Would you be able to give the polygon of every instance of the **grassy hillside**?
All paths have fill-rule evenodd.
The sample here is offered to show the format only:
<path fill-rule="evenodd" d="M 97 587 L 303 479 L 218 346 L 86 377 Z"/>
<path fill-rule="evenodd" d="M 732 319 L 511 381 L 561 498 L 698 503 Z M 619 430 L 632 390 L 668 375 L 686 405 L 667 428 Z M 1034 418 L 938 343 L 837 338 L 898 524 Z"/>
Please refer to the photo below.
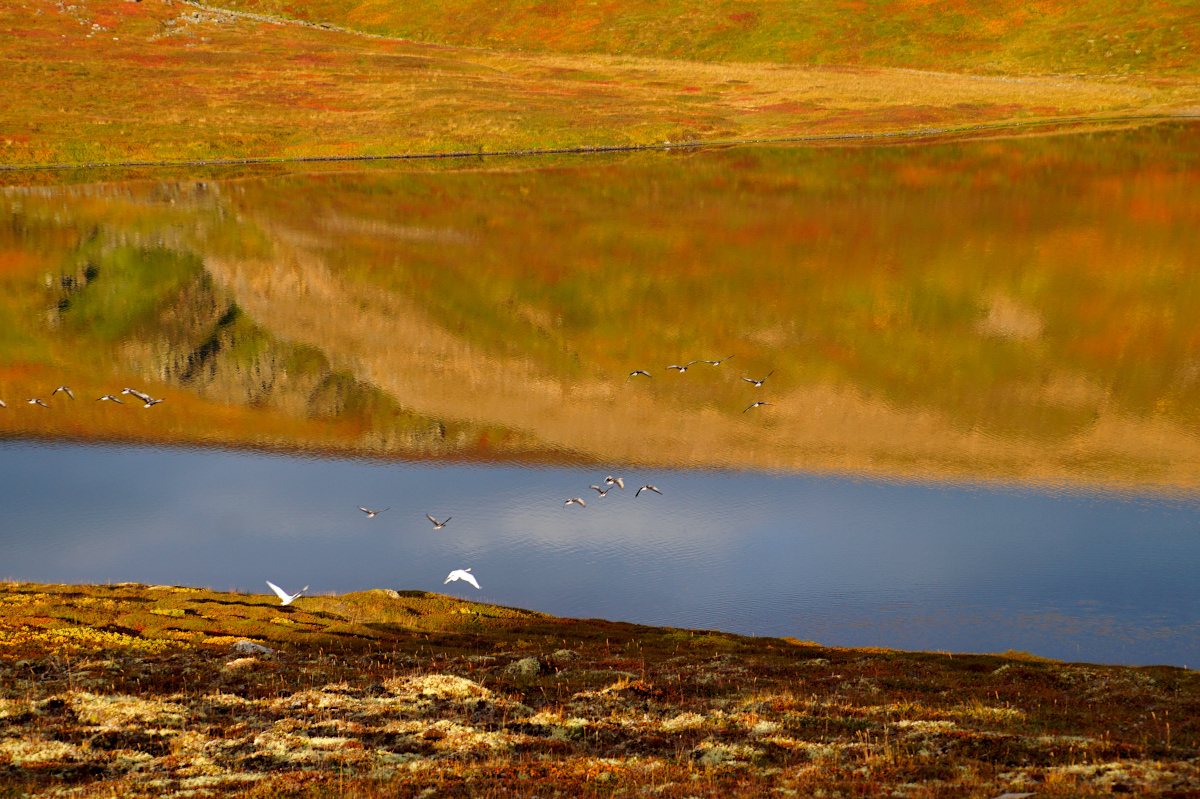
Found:
<path fill-rule="evenodd" d="M 341 797 L 448 796 L 577 796 L 748 797 L 771 794 L 990 798 L 1009 790 L 1054 798 L 1113 794 L 1188 796 L 1200 789 L 1200 678 L 1186 669 L 1105 667 L 1047 661 L 1024 655 L 959 655 L 826 648 L 798 641 L 559 618 L 413 591 L 306 597 L 283 609 L 273 597 L 164 586 L 59 586 L 4 584 L 0 590 L 0 788 L 9 795 L 138 796 Z"/>
<path fill-rule="evenodd" d="M 428 42 L 509 50 L 546 52 L 631 55 L 709 61 L 863 65 L 998 74 L 1063 73 L 1152 75 L 1195 78 L 1200 64 L 1200 11 L 1192 0 L 1102 0 L 1021 2 L 1017 0 L 962 0 L 952 3 L 915 2 L 911 0 L 660 0 L 519 0 L 498 4 L 491 0 L 417 0 L 401 3 L 381 0 L 219 0 L 211 5 L 276 14 Z"/>
<path fill-rule="evenodd" d="M 613 5 L 612 42 L 599 31 L 578 32 L 579 16 L 550 5 L 498 12 L 428 3 L 389 3 L 386 16 L 333 5 L 305 4 L 292 11 L 361 28 L 477 45 L 491 49 L 419 44 L 204 11 L 168 0 L 96 0 L 68 6 L 49 0 L 0 5 L 0 48 L 0 165 L 315 156 L 324 157 L 613 145 L 882 132 L 1177 111 L 1200 106 L 1194 63 L 1195 19 L 1183 2 L 1105 17 L 1109 6 L 1033 15 L 981 51 L 972 38 L 992 29 L 975 15 L 962 16 L 962 35 L 924 33 L 921 24 L 879 12 L 879 24 L 905 30 L 904 36 L 866 30 L 854 8 L 814 3 L 864 39 L 861 52 L 844 48 L 829 27 L 787 14 L 791 3 L 738 3 L 738 11 L 695 3 L 687 8 Z M 1090 36 L 1084 60 L 1049 63 L 1044 52 L 1034 58 L 1004 36 L 1035 35 L 1052 42 Z M 1053 77 L 1016 79 L 918 73 L 879 65 L 1004 73 L 1053 72 Z M 689 28 L 715 14 L 723 33 L 710 42 Z M 475 16 L 517 26 L 519 37 L 475 25 Z M 943 5 L 925 4 L 907 10 L 944 24 Z M 1080 29 L 1067 37 L 1045 20 L 1076 19 Z M 1011 22 L 1025 15 L 1015 4 L 996 19 Z M 0 173 L 5 184 L 30 180 L 29 176 Z M 1110 77 L 1129 58 L 1130 77 Z M 822 47 L 820 57 L 792 51 Z M 623 30 L 644 44 L 622 43 Z M 766 19 L 783 13 L 778 31 Z"/>

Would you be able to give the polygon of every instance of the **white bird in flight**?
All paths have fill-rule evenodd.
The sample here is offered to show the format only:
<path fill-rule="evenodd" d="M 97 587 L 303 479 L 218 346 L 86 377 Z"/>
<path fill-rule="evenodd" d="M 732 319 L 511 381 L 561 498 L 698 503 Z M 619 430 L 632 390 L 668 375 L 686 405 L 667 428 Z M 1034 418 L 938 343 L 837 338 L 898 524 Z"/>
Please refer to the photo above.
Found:
<path fill-rule="evenodd" d="M 756 387 L 761 387 L 767 379 L 772 375 L 774 370 L 773 369 L 770 373 L 760 380 L 755 380 L 750 378 L 744 377 L 742 379 L 743 381 L 752 383 Z"/>
<path fill-rule="evenodd" d="M 625 488 L 623 478 L 617 477 L 607 476 L 604 480 L 604 484 L 608 486 L 615 484 L 621 489 Z"/>
<path fill-rule="evenodd" d="M 747 412 L 752 409 L 761 406 L 768 406 L 773 404 L 768 402 L 762 401 L 758 401 L 744 409 L 743 413 Z"/>
<path fill-rule="evenodd" d="M 572 504 L 578 504 L 583 507 L 587 507 L 585 501 L 581 498 L 573 498 L 567 499 L 564 503 L 564 508 Z"/>
<path fill-rule="evenodd" d="M 700 361 L 694 360 L 682 365 L 671 365 L 666 367 L 667 370 L 674 369 L 678 370 L 681 374 L 687 371 L 688 368 L 692 365 Z"/>
<path fill-rule="evenodd" d="M 308 586 L 306 586 L 294 595 L 290 595 L 281 588 L 269 581 L 265 582 L 279 598 L 282 606 L 286 606 L 290 604 L 308 590 Z"/>
<path fill-rule="evenodd" d="M 717 360 L 703 360 L 699 362 L 714 365 L 719 365 L 733 356 L 733 355 Z"/>
<path fill-rule="evenodd" d="M 608 494 L 608 490 L 595 485 L 591 485 L 588 487 L 598 491 L 600 497 L 604 497 Z"/>
<path fill-rule="evenodd" d="M 390 510 L 390 507 L 383 509 L 374 511 L 364 508 L 360 506 L 357 506 L 359 510 L 367 514 L 367 518 L 374 518 L 378 514 Z"/>
<path fill-rule="evenodd" d="M 426 514 L 426 518 L 430 520 L 433 524 L 435 530 L 440 530 L 450 521 L 452 517 L 448 517 L 444 522 L 439 522 L 433 517 L 429 514 Z"/>
<path fill-rule="evenodd" d="M 640 375 L 648 377 L 652 377 L 651 373 L 641 369 L 630 372 L 627 379 Z"/>
<path fill-rule="evenodd" d="M 69 387 L 65 386 L 59 386 L 52 392 L 52 396 L 56 394 L 61 391 L 66 392 L 68 396 L 72 399 L 74 399 L 74 395 L 72 391 Z"/>
<path fill-rule="evenodd" d="M 25 401 L 29 404 L 35 404 L 45 408 L 49 407 L 45 402 L 38 398 L 30 398 Z"/>
<path fill-rule="evenodd" d="M 471 568 L 464 570 L 455 570 L 450 573 L 444 583 L 447 584 L 452 581 L 463 580 L 473 585 L 477 589 L 481 589 L 474 575 L 470 574 Z"/>
<path fill-rule="evenodd" d="M 121 393 L 132 395 L 145 403 L 151 402 L 151 398 L 149 395 L 137 390 L 128 387 L 123 389 Z"/>
<path fill-rule="evenodd" d="M 641 491 L 648 490 L 661 494 L 663 493 L 654 486 L 649 484 L 641 486 L 635 494 L 635 498 L 640 495 Z"/>
<path fill-rule="evenodd" d="M 7 404 L 2 400 L 0 400 L 0 408 L 7 408 Z"/>
<path fill-rule="evenodd" d="M 96 401 L 111 401 L 115 402 L 119 404 L 123 404 L 123 402 L 115 396 L 110 394 L 105 395 L 100 397 Z"/>

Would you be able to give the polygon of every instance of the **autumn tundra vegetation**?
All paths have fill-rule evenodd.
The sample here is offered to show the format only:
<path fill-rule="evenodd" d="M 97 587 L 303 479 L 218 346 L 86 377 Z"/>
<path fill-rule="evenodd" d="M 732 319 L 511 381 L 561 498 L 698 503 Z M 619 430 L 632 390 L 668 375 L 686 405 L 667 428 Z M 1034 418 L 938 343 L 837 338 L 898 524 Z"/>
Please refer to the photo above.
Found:
<path fill-rule="evenodd" d="M 180 390 L 150 418 L 83 401 L 70 413 L 2 417 L 4 437 L 315 449 L 380 456 L 593 461 L 636 460 L 633 435 L 550 413 L 532 389 L 494 382 L 484 391 L 421 383 L 430 352 L 455 376 L 477 376 L 496 361 L 529 370 L 529 385 L 582 384 L 582 414 L 603 419 L 629 363 L 667 364 L 683 350 L 735 356 L 777 391 L 839 413 L 774 423 L 805 431 L 811 452 L 779 436 L 753 448 L 713 430 L 709 408 L 740 414 L 739 375 L 666 393 L 650 383 L 630 431 L 671 431 L 654 456 L 708 466 L 796 467 L 913 477 L 1082 481 L 1111 487 L 1129 475 L 1163 493 L 1196 489 L 1198 382 L 1182 382 L 1200 314 L 1169 273 L 1142 271 L 1147 246 L 1178 267 L 1191 252 L 1174 233 L 1197 213 L 1195 130 L 1177 121 L 1200 112 L 1200 12 L 1191 0 L 933 3 L 874 0 L 666 0 L 655 2 L 284 0 L 23 0 L 0 4 L 0 183 L 74 185 L 57 193 L 8 193 L 0 236 L 0 388 L 27 397 L 52 377 L 96 397 L 128 383 Z M 272 595 L 140 584 L 65 586 L 0 583 L 0 795 L 73 797 L 816 796 L 993 797 L 1002 794 L 1196 796 L 1200 791 L 1200 679 L 1189 668 L 1074 665 L 1016 652 L 982 655 L 822 647 L 814 642 L 579 620 L 395 589 L 302 597 L 283 608 Z M 733 150 L 682 175 L 669 154 L 645 153 L 641 183 L 603 159 L 484 162 L 482 152 L 695 145 L 754 140 L 852 144 L 864 135 L 925 142 L 953 137 L 1001 137 L 984 151 L 938 146 L 853 152 Z M 206 171 L 187 162 L 474 153 L 467 165 L 375 172 Z M 894 200 L 897 191 L 943 193 L 987 232 L 970 258 L 938 248 L 935 219 Z M 1100 219 L 1064 238 L 1051 195 L 1013 209 L 996 198 L 1047 170 Z M 787 277 L 721 257 L 734 243 L 752 254 L 826 239 L 831 218 L 862 234 L 800 262 Z M 928 243 L 919 266 L 858 259 L 853 244 L 902 230 Z M 728 319 L 751 320 L 763 308 L 801 323 L 753 333 L 794 360 L 764 363 Z M 480 262 L 459 257 L 487 203 L 490 241 L 521 257 L 486 262 L 487 279 L 467 279 Z M 273 281 L 281 274 L 354 322 L 333 335 Z M 377 324 L 427 323 L 426 352 L 375 347 Z M 653 240 L 665 257 L 658 275 L 619 274 L 628 240 Z M 529 195 L 555 196 L 557 240 L 527 239 Z M 1014 360 L 1014 342 L 1036 339 L 1049 384 L 1029 385 Z M 413 238 L 400 213 L 409 197 L 439 198 L 420 212 L 443 239 Z M 667 215 L 657 182 L 674 180 L 701 202 Z M 1097 131 L 1097 149 L 1027 134 Z M 737 287 L 716 314 L 695 286 Z M 981 467 L 971 434 L 1007 441 Z M 925 347 L 949 355 L 914 381 L 902 363 L 929 363 Z M 1043 282 L 1022 281 L 1020 261 L 1040 260 Z M 1132 161 L 1143 167 L 1136 185 L 1114 188 Z M 268 362 L 289 373 L 287 385 L 261 379 Z M 808 313 L 814 295 L 839 309 L 825 318 Z M 1004 250 L 1017 229 L 1030 236 L 1026 251 Z M 263 190 L 262 173 L 287 181 L 287 192 Z M 626 301 L 634 280 L 654 312 Z M 1151 318 L 1140 303 L 1149 296 L 1171 310 Z M 362 373 L 393 374 L 394 384 L 372 385 Z M 218 191 L 211 176 L 248 178 Z M 650 319 L 645 336 L 620 335 Z"/>

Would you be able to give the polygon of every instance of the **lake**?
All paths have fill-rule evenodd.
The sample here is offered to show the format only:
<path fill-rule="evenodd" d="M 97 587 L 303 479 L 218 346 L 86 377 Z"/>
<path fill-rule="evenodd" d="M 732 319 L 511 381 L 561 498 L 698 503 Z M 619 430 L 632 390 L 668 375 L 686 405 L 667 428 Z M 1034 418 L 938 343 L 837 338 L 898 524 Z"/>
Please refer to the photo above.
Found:
<path fill-rule="evenodd" d="M 26 581 L 171 583 L 264 591 L 264 580 L 318 592 L 389 588 L 438 591 L 553 613 L 811 639 L 823 644 L 959 651 L 1021 651 L 1068 660 L 1189 665 L 1200 661 L 1200 228 L 1200 127 L 1172 124 L 1060 136 L 903 147 L 821 148 L 747 147 L 586 159 L 494 160 L 292 173 L 278 168 L 184 180 L 134 180 L 0 188 L 0 485 L 0 577 Z M 471 566 L 482 590 L 442 582 L 449 570 Z M 611 473 L 626 481 L 605 496 L 590 488 Z M 124 387 L 166 400 L 146 409 Z M 423 514 L 452 521 L 436 531 Z M 389 509 L 369 520 L 357 507 Z"/>

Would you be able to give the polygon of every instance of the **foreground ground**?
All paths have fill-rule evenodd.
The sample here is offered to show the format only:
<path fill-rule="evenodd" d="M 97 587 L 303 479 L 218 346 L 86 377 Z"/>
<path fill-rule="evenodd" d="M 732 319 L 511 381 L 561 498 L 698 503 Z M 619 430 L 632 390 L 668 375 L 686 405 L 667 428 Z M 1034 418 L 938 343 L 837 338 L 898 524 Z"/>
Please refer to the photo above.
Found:
<path fill-rule="evenodd" d="M 1058 797 L 1118 793 L 1189 796 L 1200 792 L 1200 680 L 1193 671 L 1170 667 L 1127 668 L 1053 662 L 1022 655 L 960 655 L 836 649 L 790 640 L 565 619 L 416 592 L 379 591 L 302 599 L 283 609 L 274 598 L 174 587 L 5 585 L 0 588 L 0 790 L 16 796 L 555 796 L 869 795 L 991 797 L 1008 791 Z"/>

